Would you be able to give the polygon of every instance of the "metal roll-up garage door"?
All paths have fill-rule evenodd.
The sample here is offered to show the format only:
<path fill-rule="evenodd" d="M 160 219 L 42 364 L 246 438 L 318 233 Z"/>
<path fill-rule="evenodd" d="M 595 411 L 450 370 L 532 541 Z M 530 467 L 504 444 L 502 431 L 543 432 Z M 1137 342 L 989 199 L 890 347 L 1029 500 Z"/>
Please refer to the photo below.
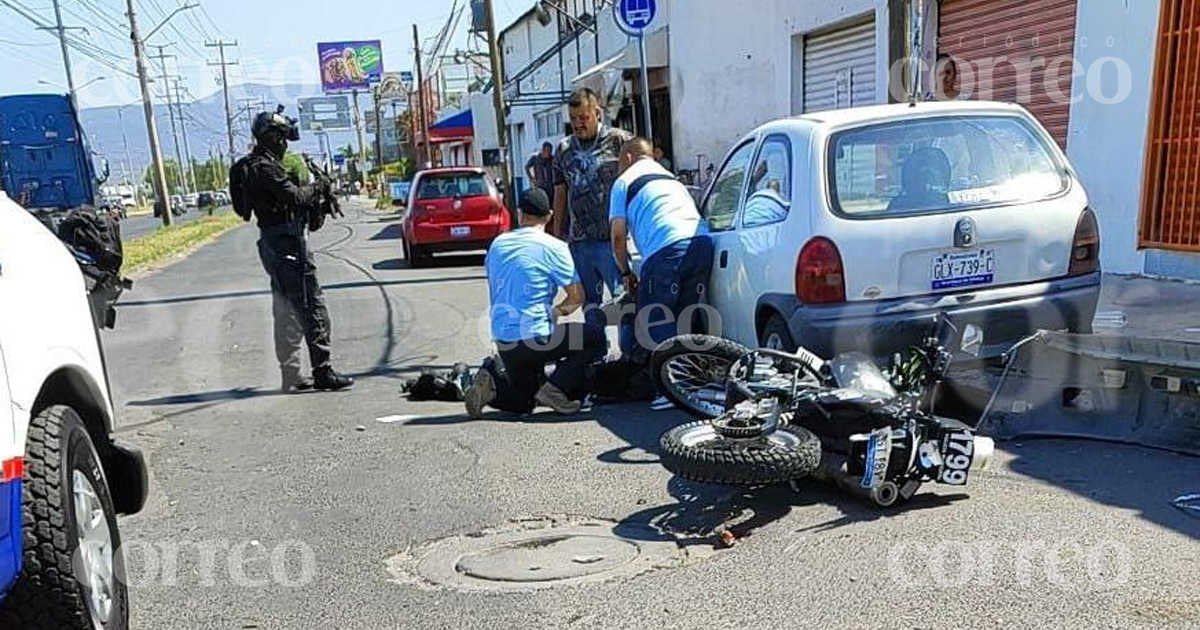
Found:
<path fill-rule="evenodd" d="M 1066 146 L 1069 119 L 1076 23 L 1077 0 L 943 0 L 939 7 L 939 53 L 952 55 L 957 59 L 960 70 L 960 88 L 972 98 L 1021 103 L 1042 122 L 1061 145 Z M 991 68 L 991 80 L 986 75 Z"/>
<path fill-rule="evenodd" d="M 873 19 L 866 20 L 823 32 L 806 35 L 804 43 L 804 113 L 872 104 L 876 103 L 876 75 L 875 28 Z"/>

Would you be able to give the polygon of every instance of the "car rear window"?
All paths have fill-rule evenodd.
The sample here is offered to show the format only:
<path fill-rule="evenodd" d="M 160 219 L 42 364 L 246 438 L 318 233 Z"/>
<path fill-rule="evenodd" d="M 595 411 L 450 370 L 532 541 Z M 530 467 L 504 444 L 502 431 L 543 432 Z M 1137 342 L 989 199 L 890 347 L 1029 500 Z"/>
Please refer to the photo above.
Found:
<path fill-rule="evenodd" d="M 481 174 L 466 173 L 462 174 L 454 174 L 438 175 L 423 177 L 419 189 L 418 200 L 431 200 L 470 196 L 482 196 L 490 194 L 485 176 Z"/>
<path fill-rule="evenodd" d="M 834 212 L 853 218 L 884 218 L 900 215 L 925 214 L 1038 201 L 1063 193 L 1069 184 L 1064 169 L 1044 141 L 1024 119 L 1008 116 L 957 116 L 881 124 L 834 134 L 830 146 L 830 188 Z"/>

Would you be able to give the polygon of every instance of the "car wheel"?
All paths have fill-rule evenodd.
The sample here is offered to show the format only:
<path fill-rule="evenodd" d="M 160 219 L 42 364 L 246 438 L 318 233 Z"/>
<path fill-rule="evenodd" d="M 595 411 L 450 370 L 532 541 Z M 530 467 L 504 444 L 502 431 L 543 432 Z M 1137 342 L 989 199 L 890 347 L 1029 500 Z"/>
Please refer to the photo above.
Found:
<path fill-rule="evenodd" d="M 121 579 L 125 574 L 115 512 L 112 499 L 96 450 L 82 421 L 72 408 L 55 405 L 34 417 L 29 427 L 21 503 L 24 542 L 23 569 L 9 596 L 0 607 L 0 627 L 39 630 L 124 630 L 128 628 L 128 592 Z"/>
<path fill-rule="evenodd" d="M 761 332 L 759 341 L 761 346 L 769 349 L 787 352 L 793 352 L 799 347 L 792 337 L 789 329 L 785 321 L 777 315 L 772 315 L 765 324 Z"/>
<path fill-rule="evenodd" d="M 426 247 L 418 245 L 408 245 L 408 258 L 410 268 L 422 268 L 430 265 L 431 255 Z"/>

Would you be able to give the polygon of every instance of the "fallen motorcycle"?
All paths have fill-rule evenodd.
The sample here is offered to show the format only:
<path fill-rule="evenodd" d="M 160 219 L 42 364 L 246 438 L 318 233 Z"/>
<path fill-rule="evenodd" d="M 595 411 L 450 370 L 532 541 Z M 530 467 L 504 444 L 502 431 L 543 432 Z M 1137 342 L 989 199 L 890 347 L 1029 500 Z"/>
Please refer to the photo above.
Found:
<path fill-rule="evenodd" d="M 985 466 L 995 449 L 992 439 L 976 436 L 972 426 L 934 414 L 934 400 L 955 356 L 950 347 L 974 354 L 982 344 L 982 330 L 970 325 L 962 334 L 947 318 L 938 318 L 929 337 L 906 357 L 896 356 L 887 375 L 863 353 L 848 353 L 827 361 L 803 349 L 791 353 L 768 349 L 752 350 L 724 339 L 700 335 L 677 337 L 661 344 L 652 355 L 651 371 L 660 392 L 699 420 L 670 430 L 661 438 L 662 464 L 675 475 L 694 481 L 741 485 L 760 485 L 791 482 L 807 476 L 834 483 L 880 507 L 890 507 L 911 499 L 923 484 L 931 482 L 955 486 L 966 486 L 971 473 Z"/>

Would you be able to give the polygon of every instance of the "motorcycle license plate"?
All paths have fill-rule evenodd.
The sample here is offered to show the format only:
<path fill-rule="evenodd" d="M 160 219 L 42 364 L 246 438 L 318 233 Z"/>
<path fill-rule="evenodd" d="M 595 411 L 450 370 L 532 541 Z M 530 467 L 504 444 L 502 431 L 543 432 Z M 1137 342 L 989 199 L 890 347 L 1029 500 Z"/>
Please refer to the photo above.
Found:
<path fill-rule="evenodd" d="M 892 435 L 891 428 L 887 427 L 871 433 L 868 441 L 864 473 L 860 486 L 867 489 L 875 488 L 885 481 L 890 461 L 892 446 Z"/>
<path fill-rule="evenodd" d="M 471 232 L 470 226 L 455 226 L 450 228 L 450 234 L 452 238 L 465 238 L 470 236 Z"/>
<path fill-rule="evenodd" d="M 948 434 L 943 437 L 941 448 L 943 463 L 939 476 L 938 481 L 943 484 L 958 486 L 966 485 L 974 455 L 974 436 L 969 432 L 961 432 Z"/>

